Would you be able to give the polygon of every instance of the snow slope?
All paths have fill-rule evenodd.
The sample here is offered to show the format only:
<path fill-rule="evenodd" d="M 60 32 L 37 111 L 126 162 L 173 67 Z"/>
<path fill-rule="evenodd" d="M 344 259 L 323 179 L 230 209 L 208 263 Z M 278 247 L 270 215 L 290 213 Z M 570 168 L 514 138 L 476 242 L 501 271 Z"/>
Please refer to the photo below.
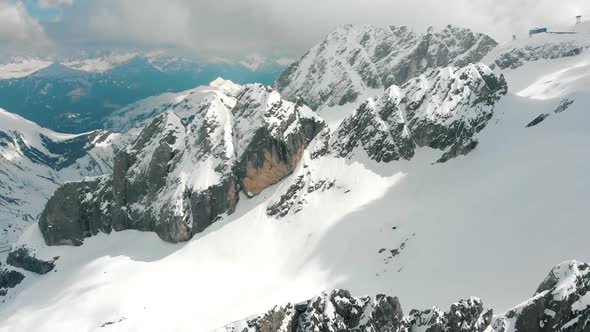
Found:
<path fill-rule="evenodd" d="M 125 136 L 102 131 L 98 131 L 78 135 L 60 134 L 44 128 L 0 108 L 0 245 L 14 242 L 26 227 L 36 220 L 49 197 L 61 183 L 80 179 L 85 176 L 93 176 L 110 173 L 115 152 L 125 141 Z"/>
<path fill-rule="evenodd" d="M 560 98 L 579 91 L 590 92 L 590 34 L 565 35 L 539 34 L 529 39 L 525 39 L 508 42 L 500 45 L 487 55 L 482 61 L 487 64 L 492 64 L 496 72 L 504 74 L 512 91 L 521 96 L 533 99 L 547 99 Z"/>

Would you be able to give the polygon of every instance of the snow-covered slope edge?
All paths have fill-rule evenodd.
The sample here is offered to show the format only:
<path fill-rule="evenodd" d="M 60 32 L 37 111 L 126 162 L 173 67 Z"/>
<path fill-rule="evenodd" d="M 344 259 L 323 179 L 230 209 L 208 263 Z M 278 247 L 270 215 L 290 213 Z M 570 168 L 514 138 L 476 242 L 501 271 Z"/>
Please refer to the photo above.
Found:
<path fill-rule="evenodd" d="M 575 35 L 561 35 L 541 34 L 529 39 L 512 41 L 500 45 L 488 54 L 482 61 L 494 69 L 495 73 L 504 75 L 512 91 L 520 96 L 529 98 L 546 100 L 556 98 L 565 98 L 574 93 L 582 91 L 590 92 L 590 35 L 581 34 Z"/>
<path fill-rule="evenodd" d="M 448 311 L 443 311 L 436 307 L 425 310 L 410 310 L 406 316 L 398 298 L 380 294 L 372 297 L 353 297 L 347 290 L 337 290 L 326 292 L 308 301 L 299 303 L 276 306 L 264 314 L 232 323 L 214 331 L 221 332 L 260 332 L 303 331 L 349 331 L 402 332 L 425 331 L 466 332 L 510 332 L 514 331 L 543 332 L 563 331 L 580 332 L 590 330 L 590 265 L 575 261 L 566 261 L 555 267 L 540 285 L 532 298 L 503 314 L 493 317 L 491 309 L 485 309 L 481 300 L 473 297 L 453 303 Z"/>
<path fill-rule="evenodd" d="M 567 57 L 575 56 L 587 51 L 590 47 L 590 35 L 586 34 L 538 34 L 530 38 L 514 40 L 501 44 L 496 47 L 483 58 L 482 62 L 489 65 L 493 68 L 497 67 L 500 69 L 516 69 L 528 63 L 543 60 L 549 60 Z"/>
<path fill-rule="evenodd" d="M 30 222 L 38 218 L 48 198 L 60 184 L 69 181 L 78 180 L 84 177 L 111 173 L 115 153 L 124 142 L 124 136 L 104 131 L 97 131 L 78 135 L 60 134 L 44 128 L 19 116 L 0 109 L 0 223 L 2 227 L 0 235 L 0 245 L 13 242 Z"/>

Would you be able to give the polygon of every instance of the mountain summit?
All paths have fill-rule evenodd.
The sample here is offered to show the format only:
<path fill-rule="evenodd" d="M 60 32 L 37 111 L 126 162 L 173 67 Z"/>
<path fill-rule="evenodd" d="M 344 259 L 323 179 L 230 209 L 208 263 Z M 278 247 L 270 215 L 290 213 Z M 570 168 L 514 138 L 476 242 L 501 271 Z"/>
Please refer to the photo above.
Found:
<path fill-rule="evenodd" d="M 452 65 L 460 67 L 470 63 L 477 63 L 491 50 L 496 46 L 497 42 L 490 37 L 467 29 L 455 27 L 450 25 L 441 30 L 430 28 L 424 33 L 416 33 L 411 28 L 403 26 L 379 27 L 344 25 L 328 35 L 324 40 L 312 48 L 298 61 L 289 66 L 273 84 L 288 100 L 296 100 L 299 96 L 314 110 L 326 106 L 342 105 L 366 96 L 367 90 L 387 88 L 392 85 L 401 85 L 410 79 L 430 69 Z"/>

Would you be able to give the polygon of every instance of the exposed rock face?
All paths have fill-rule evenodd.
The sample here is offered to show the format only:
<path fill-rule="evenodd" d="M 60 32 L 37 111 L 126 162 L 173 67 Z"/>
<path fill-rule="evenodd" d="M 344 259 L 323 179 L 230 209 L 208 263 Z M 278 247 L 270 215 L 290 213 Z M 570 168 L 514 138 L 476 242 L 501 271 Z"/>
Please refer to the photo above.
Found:
<path fill-rule="evenodd" d="M 357 147 L 361 147 L 372 160 L 387 162 L 413 157 L 416 148 L 425 146 L 445 151 L 439 162 L 443 162 L 459 155 L 469 153 L 476 145 L 475 134 L 484 128 L 493 114 L 494 105 L 507 91 L 507 86 L 503 77 L 496 77 L 487 66 L 479 64 L 471 64 L 461 68 L 450 67 L 436 69 L 409 81 L 401 87 L 392 86 L 381 96 L 370 99 L 359 107 L 351 116 L 345 119 L 337 130 L 332 141 L 332 149 L 337 156 L 349 158 Z"/>
<path fill-rule="evenodd" d="M 482 301 L 473 297 L 467 300 L 460 300 L 459 302 L 452 304 L 448 312 L 444 312 L 435 307 L 431 309 L 421 311 L 417 310 L 412 310 L 408 316 L 404 318 L 404 327 L 400 331 L 450 331 L 473 331 L 482 332 L 491 325 L 494 312 L 490 309 L 484 309 Z"/>
<path fill-rule="evenodd" d="M 497 318 L 493 325 L 494 332 L 521 331 L 533 332 L 558 331 L 585 332 L 590 330 L 590 265 L 569 260 L 555 267 L 540 285 L 532 298 Z"/>
<path fill-rule="evenodd" d="M 28 248 L 23 247 L 19 247 L 12 250 L 9 254 L 6 260 L 7 264 L 32 272 L 39 274 L 45 274 L 51 271 L 55 266 L 55 261 L 59 257 L 55 257 L 52 261 L 45 261 L 37 258 L 35 254 L 31 252 Z"/>
<path fill-rule="evenodd" d="M 437 67 L 443 67 L 451 65 L 460 66 L 478 62 L 491 50 L 496 46 L 497 42 L 488 36 L 465 29 L 449 26 L 439 31 L 429 28 L 427 32 L 420 34 L 407 27 L 397 27 L 393 26 L 378 28 L 367 26 L 362 27 L 345 25 L 328 35 L 325 40 L 315 46 L 298 61 L 287 68 L 275 82 L 275 86 L 289 101 L 301 96 L 313 110 L 326 106 L 342 105 L 355 100 L 369 89 L 384 89 L 395 84 L 400 85 L 420 74 Z"/>
<path fill-rule="evenodd" d="M 283 100 L 278 92 L 258 84 L 244 86 L 236 96 L 215 94 L 207 105 L 193 108 L 191 116 L 182 118 L 172 110 L 159 116 L 143 129 L 135 142 L 120 152 L 115 161 L 112 176 L 89 179 L 64 185 L 51 198 L 41 216 L 39 224 L 46 243 L 52 245 L 62 244 L 81 245 L 84 238 L 100 232 L 108 233 L 113 229 L 117 231 L 128 229 L 156 232 L 162 239 L 172 242 L 186 241 L 209 226 L 222 215 L 234 211 L 241 190 L 252 196 L 290 174 L 298 163 L 305 148 L 325 124 L 308 107 Z"/>
<path fill-rule="evenodd" d="M 401 305 L 397 298 L 384 295 L 378 295 L 374 297 L 352 297 L 348 291 L 342 290 L 335 290 L 303 303 L 275 307 L 265 314 L 232 324 L 225 327 L 225 331 L 246 332 L 311 331 L 358 331 L 393 332 L 430 331 L 461 332 L 465 331 L 482 332 L 490 325 L 492 318 L 492 310 L 485 311 L 480 300 L 475 298 L 453 304 L 449 312 L 443 312 L 435 308 L 423 311 L 412 310 L 409 316 L 404 317 Z"/>
<path fill-rule="evenodd" d="M 560 113 L 568 109 L 574 102 L 575 101 L 567 98 L 564 99 L 562 99 L 557 107 L 554 111 L 554 113 Z"/>
<path fill-rule="evenodd" d="M 263 87 L 259 85 L 252 85 L 245 88 L 238 97 L 238 102 L 233 112 L 236 117 L 236 129 L 238 161 L 237 175 L 240 179 L 243 190 L 250 195 L 258 194 L 265 188 L 277 182 L 291 173 L 301 158 L 304 149 L 315 136 L 324 126 L 323 121 L 306 107 L 299 103 L 295 104 L 282 100 L 278 92 Z"/>
<path fill-rule="evenodd" d="M 13 288 L 20 284 L 24 278 L 23 274 L 15 270 L 3 269 L 0 268 L 0 296 L 4 296 L 9 288 Z"/>
<path fill-rule="evenodd" d="M 535 118 L 530 122 L 526 125 L 527 128 L 532 127 L 537 125 L 546 119 L 550 114 L 541 114 Z"/>
<path fill-rule="evenodd" d="M 103 176 L 95 178 L 85 179 L 79 182 L 69 182 L 58 188 L 49 201 L 40 217 L 39 226 L 46 242 L 58 245 L 81 245 L 84 239 L 101 231 L 107 233 L 111 232 L 111 221 L 112 191 L 108 190 L 112 182 L 110 176 Z"/>

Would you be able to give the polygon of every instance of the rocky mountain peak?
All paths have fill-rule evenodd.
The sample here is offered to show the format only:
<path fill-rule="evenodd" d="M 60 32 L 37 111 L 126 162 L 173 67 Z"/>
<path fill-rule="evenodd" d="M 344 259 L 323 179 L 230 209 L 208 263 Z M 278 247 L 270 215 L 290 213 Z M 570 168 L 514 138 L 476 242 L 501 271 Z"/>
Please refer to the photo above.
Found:
<path fill-rule="evenodd" d="M 481 60 L 497 43 L 490 37 L 467 29 L 449 26 L 441 30 L 430 29 L 425 33 L 417 33 L 407 27 L 381 27 L 345 25 L 338 28 L 310 50 L 297 62 L 288 67 L 275 82 L 275 86 L 289 101 L 301 96 L 314 111 L 324 106 L 342 105 L 356 100 L 369 89 L 383 89 L 395 84 L 401 85 L 410 79 L 433 68 L 452 65 L 461 66 Z"/>

